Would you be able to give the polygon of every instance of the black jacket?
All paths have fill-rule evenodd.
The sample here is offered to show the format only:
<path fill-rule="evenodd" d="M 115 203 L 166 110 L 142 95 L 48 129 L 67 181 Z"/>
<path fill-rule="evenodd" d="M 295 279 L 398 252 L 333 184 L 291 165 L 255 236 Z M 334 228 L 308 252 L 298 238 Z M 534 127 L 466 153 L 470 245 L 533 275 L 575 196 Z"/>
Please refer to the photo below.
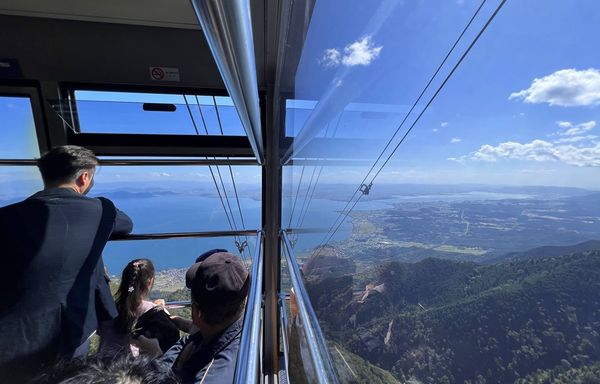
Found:
<path fill-rule="evenodd" d="M 227 384 L 233 382 L 236 362 L 240 344 L 241 334 L 243 323 L 243 315 L 225 330 L 221 334 L 208 344 L 202 344 L 202 336 L 200 332 L 183 337 L 158 360 L 171 368 L 179 379 L 182 384 Z M 195 347 L 189 358 L 180 368 L 176 368 L 178 359 L 181 353 L 189 342 L 194 342 Z"/>
<path fill-rule="evenodd" d="M 20 375 L 31 376 L 60 356 L 69 356 L 97 327 L 98 316 L 102 319 L 116 316 L 116 309 L 105 279 L 101 253 L 111 234 L 126 234 L 132 230 L 132 222 L 125 214 L 117 210 L 109 200 L 101 198 L 89 198 L 66 188 L 54 188 L 39 192 L 21 202 L 0 208 L 0 288 L 2 296 L 0 303 L 0 382 L 18 382 Z"/>

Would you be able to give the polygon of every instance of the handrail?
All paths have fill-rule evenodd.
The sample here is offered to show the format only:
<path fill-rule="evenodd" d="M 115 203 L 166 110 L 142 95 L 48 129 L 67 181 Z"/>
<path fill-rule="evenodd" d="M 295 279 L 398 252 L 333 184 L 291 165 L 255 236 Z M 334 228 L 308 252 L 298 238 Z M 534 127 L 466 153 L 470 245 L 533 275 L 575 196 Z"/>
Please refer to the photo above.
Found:
<path fill-rule="evenodd" d="M 284 369 L 286 377 L 286 383 L 290 383 L 289 374 L 289 351 L 288 328 L 288 321 L 285 303 L 287 299 L 287 294 L 280 294 L 279 296 L 281 323 L 282 344 L 284 357 Z"/>
<path fill-rule="evenodd" d="M 251 279 L 251 283 L 246 306 L 239 350 L 236 363 L 234 383 L 239 384 L 243 384 L 257 381 L 259 372 L 259 362 L 260 356 L 259 349 L 262 344 L 260 338 L 261 326 L 263 271 L 262 240 L 262 233 L 260 230 L 256 235 L 256 246 L 252 264 Z"/>
<path fill-rule="evenodd" d="M 99 159 L 99 164 L 102 166 L 199 166 L 222 165 L 241 166 L 254 165 L 258 165 L 257 159 L 245 159 L 225 158 L 221 159 L 217 158 L 215 159 Z M 38 162 L 34 159 L 0 159 L 0 166 L 36 166 Z"/>
<path fill-rule="evenodd" d="M 290 274 L 290 279 L 295 292 L 298 309 L 305 331 L 309 350 L 313 365 L 316 371 L 316 378 L 319 384 L 338 383 L 331 359 L 329 355 L 326 342 L 322 333 L 315 313 L 310 302 L 310 299 L 301 278 L 300 269 L 294 256 L 292 246 L 285 231 L 281 231 L 280 235 L 282 239 L 284 252 Z"/>
<path fill-rule="evenodd" d="M 217 231 L 195 232 L 186 232 L 164 233 L 137 234 L 119 235 L 112 237 L 109 241 L 125 241 L 148 240 L 158 240 L 178 238 L 200 238 L 223 237 L 245 236 L 254 235 L 262 232 L 259 230 L 228 230 L 226 231 Z"/>
<path fill-rule="evenodd" d="M 191 301 L 189 300 L 183 300 L 179 301 L 168 301 L 163 304 L 167 307 L 170 306 L 176 306 L 191 307 Z"/>

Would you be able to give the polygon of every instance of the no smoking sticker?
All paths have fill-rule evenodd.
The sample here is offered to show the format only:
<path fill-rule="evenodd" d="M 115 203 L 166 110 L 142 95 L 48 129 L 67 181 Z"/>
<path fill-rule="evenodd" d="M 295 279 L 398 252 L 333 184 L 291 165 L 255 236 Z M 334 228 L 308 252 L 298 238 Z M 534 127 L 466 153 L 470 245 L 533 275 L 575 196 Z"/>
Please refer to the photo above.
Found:
<path fill-rule="evenodd" d="M 149 67 L 150 76 L 151 80 L 156 81 L 162 81 L 179 82 L 180 80 L 179 68 L 171 67 L 157 67 L 151 66 L 153 67 Z"/>

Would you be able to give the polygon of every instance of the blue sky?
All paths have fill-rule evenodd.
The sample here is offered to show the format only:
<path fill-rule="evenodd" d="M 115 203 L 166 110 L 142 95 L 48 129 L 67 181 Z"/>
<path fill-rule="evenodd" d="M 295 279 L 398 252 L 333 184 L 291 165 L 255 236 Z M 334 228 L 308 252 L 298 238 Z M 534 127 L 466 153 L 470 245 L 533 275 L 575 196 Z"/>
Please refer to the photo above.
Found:
<path fill-rule="evenodd" d="M 600 189 L 600 54 L 596 48 L 600 42 L 600 3 L 592 0 L 577 1 L 577 6 L 561 0 L 520 0 L 508 2 L 379 177 L 380 183 L 472 183 L 526 185 L 563 185 Z M 342 1 L 317 1 L 296 76 L 296 100 L 288 102 L 287 133 L 296 135 L 313 127 L 320 136 L 331 135 L 339 120 L 336 137 L 358 139 L 355 143 L 375 157 L 392 134 L 445 54 L 480 3 L 474 0 L 382 1 L 346 0 Z M 77 92 L 82 130 L 91 132 L 196 133 L 181 95 L 155 98 L 146 94 L 133 98 L 129 95 L 98 92 Z M 0 100 L 0 115 L 5 116 L 0 147 L 3 157 L 34 157 L 38 155 L 27 99 L 4 99 Z M 150 169 L 140 172 L 106 167 L 101 174 L 105 180 L 121 181 L 210 180 L 207 168 Z M 459 46 L 415 111 L 419 113 L 434 90 L 499 2 L 489 0 Z M 323 170 L 323 181 L 357 184 L 369 167 L 331 167 Z M 226 134 L 244 134 L 234 109 L 227 98 L 216 98 Z M 212 98 L 199 99 L 210 134 L 219 134 Z M 175 113 L 141 111 L 141 102 L 171 101 L 179 107 Z M 235 170 L 240 183 L 259 183 L 258 170 L 239 167 Z M 201 118 L 196 104 L 191 106 L 194 120 L 202 132 Z M 300 168 L 295 167 L 286 181 L 298 180 Z M 417 115 L 413 113 L 400 133 L 404 133 Z"/>
<path fill-rule="evenodd" d="M 379 182 L 414 182 L 567 185 L 600 188 L 600 144 L 598 129 L 600 94 L 600 55 L 595 48 L 600 41 L 600 3 L 593 1 L 578 1 L 575 7 L 572 2 L 523 0 L 508 2 L 442 92 L 422 118 L 380 178 Z M 308 123 L 324 127 L 347 104 L 382 104 L 397 110 L 407 110 L 479 4 L 479 1 L 369 1 L 317 2 L 296 80 L 298 99 L 320 100 L 322 108 L 312 118 L 296 113 L 289 129 L 298 134 Z M 345 136 L 388 138 L 402 120 L 403 114 L 381 113 L 376 120 L 349 119 L 343 128 Z M 469 43 L 499 2 L 489 0 L 464 39 Z M 455 53 L 440 74 L 444 76 L 459 57 Z M 418 113 L 433 92 L 428 92 L 416 109 Z M 373 154 L 384 146 L 382 142 L 373 144 Z M 456 50 L 461 54 L 466 47 L 464 42 Z M 355 169 L 356 177 L 367 170 Z M 349 177 L 353 170 L 347 169 L 344 174 Z"/>

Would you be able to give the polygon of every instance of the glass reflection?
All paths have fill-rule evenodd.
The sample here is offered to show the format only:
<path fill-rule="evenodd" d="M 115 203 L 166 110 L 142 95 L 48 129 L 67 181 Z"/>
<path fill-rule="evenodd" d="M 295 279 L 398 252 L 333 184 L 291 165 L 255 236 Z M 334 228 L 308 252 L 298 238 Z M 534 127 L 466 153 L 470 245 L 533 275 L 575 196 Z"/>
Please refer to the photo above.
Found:
<path fill-rule="evenodd" d="M 559 1 L 507 3 L 432 103 L 426 105 L 501 1 L 482 2 L 466 1 L 445 2 L 316 2 L 300 56 L 294 77 L 294 91 L 286 103 L 286 135 L 294 139 L 284 171 L 283 226 L 322 231 L 291 235 L 311 299 L 326 338 L 341 351 L 330 350 L 342 382 L 376 382 L 453 383 L 500 383 L 575 382 L 600 373 L 600 339 L 594 330 L 600 320 L 595 281 L 600 273 L 599 144 L 597 130 L 599 76 L 598 55 L 587 48 L 597 44 L 599 5 L 589 0 L 576 8 Z M 418 103 L 420 93 L 473 15 L 473 21 Z"/>
<path fill-rule="evenodd" d="M 139 93 L 123 92 L 89 91 L 77 90 L 75 94 L 78 120 L 81 132 L 92 133 L 127 133 L 150 134 L 205 135 L 246 135 L 232 101 L 229 97 L 197 95 Z M 67 121 L 69 116 L 63 116 Z"/>

